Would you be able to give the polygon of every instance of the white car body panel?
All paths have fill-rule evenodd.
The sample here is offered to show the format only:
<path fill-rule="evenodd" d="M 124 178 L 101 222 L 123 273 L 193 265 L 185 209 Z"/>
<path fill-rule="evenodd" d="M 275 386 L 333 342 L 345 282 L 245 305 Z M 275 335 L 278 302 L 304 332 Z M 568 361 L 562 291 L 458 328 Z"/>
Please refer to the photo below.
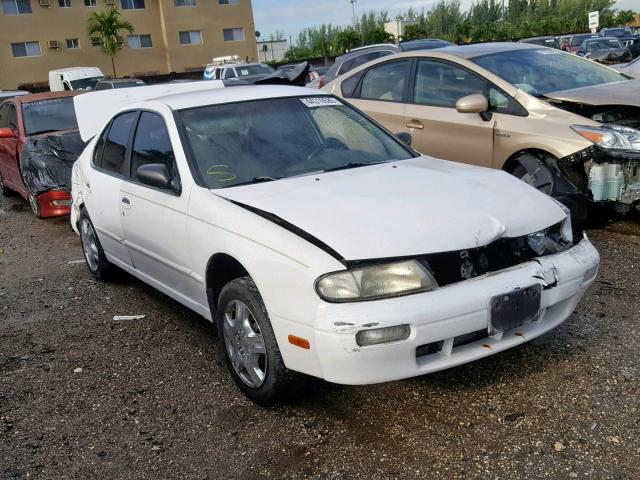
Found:
<path fill-rule="evenodd" d="M 566 217 L 556 202 L 504 173 L 424 157 L 334 172 L 314 174 L 265 183 L 214 190 L 205 189 L 193 180 L 172 111 L 179 108 L 252 99 L 319 94 L 314 90 L 286 87 L 258 87 L 252 86 L 176 95 L 120 106 L 124 109 L 144 108 L 162 115 L 168 128 L 182 185 L 181 195 L 171 195 L 121 178 L 119 188 L 102 188 L 106 175 L 92 166 L 93 140 L 74 165 L 71 221 L 75 231 L 81 207 L 87 208 L 109 260 L 211 321 L 212 317 L 207 296 L 207 266 L 215 255 L 229 255 L 243 265 L 256 284 L 267 310 L 286 367 L 338 383 L 359 384 L 399 379 L 443 369 L 498 352 L 542 334 L 565 320 L 596 276 L 599 254 L 586 238 L 572 249 L 428 292 L 381 300 L 342 304 L 323 302 L 313 287 L 318 276 L 346 268 L 340 258 L 287 229 L 247 209 L 244 205 L 277 215 L 327 244 L 347 259 L 385 258 L 455 250 L 483 245 L 501 237 L 525 235 L 557 223 Z M 543 285 L 542 310 L 538 320 L 515 331 L 453 349 L 453 337 L 487 328 L 490 316 L 489 303 L 491 297 L 536 284 Z M 358 330 L 409 323 L 412 335 L 404 341 L 359 348 L 354 337 Z M 416 346 L 442 340 L 444 351 L 416 359 Z M 110 244 L 103 225 L 116 222 L 119 217 L 123 235 L 119 242 Z M 312 348 L 305 350 L 288 342 L 289 334 L 308 339 Z M 119 247 L 126 248 L 130 262 L 115 257 Z M 129 197 L 130 205 L 124 208 L 120 197 Z"/>

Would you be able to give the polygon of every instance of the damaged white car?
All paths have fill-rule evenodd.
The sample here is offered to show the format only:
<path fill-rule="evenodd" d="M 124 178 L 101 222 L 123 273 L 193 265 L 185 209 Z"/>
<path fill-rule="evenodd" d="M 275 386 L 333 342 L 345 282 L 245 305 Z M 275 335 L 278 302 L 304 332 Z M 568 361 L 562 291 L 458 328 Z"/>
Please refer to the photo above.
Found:
<path fill-rule="evenodd" d="M 570 218 L 564 206 L 506 173 L 421 156 L 357 110 L 332 96 L 297 87 L 261 86 L 204 89 L 185 93 L 176 86 L 173 93 L 137 88 L 124 103 L 117 93 L 91 93 L 75 98 L 82 137 L 91 142 L 73 168 L 72 227 L 78 230 L 89 271 L 101 281 L 119 267 L 216 323 L 231 375 L 240 389 L 257 404 L 269 405 L 286 395 L 298 372 L 343 384 L 367 384 L 417 376 L 475 360 L 520 344 L 555 328 L 569 316 L 597 274 L 600 256 L 587 238 L 572 231 Z M 125 103 L 118 112 L 99 122 L 100 102 L 105 106 Z"/>

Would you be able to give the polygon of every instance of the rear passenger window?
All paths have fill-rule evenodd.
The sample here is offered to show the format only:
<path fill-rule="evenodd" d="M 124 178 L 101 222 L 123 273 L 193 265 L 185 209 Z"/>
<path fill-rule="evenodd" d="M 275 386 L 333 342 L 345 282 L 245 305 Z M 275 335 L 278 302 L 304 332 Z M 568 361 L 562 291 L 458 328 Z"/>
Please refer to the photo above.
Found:
<path fill-rule="evenodd" d="M 147 164 L 160 163 L 165 164 L 172 177 L 177 176 L 177 170 L 175 164 L 175 159 L 167 128 L 163 119 L 160 115 L 148 112 L 143 112 L 140 117 L 132 149 L 131 160 L 131 174 L 132 178 L 137 178 L 137 169 L 141 166 Z"/>
<path fill-rule="evenodd" d="M 362 77 L 363 71 L 361 71 L 348 78 L 342 82 L 340 86 L 342 94 L 345 98 L 349 98 L 353 97 L 355 90 L 360 79 Z"/>
<path fill-rule="evenodd" d="M 102 156 L 100 163 L 101 168 L 120 175 L 127 175 L 125 167 L 125 160 L 128 142 L 137 112 L 129 112 L 120 115 L 114 119 L 108 132 L 104 145 Z"/>
<path fill-rule="evenodd" d="M 407 59 L 408 60 L 394 61 L 377 65 L 367 70 L 362 82 L 360 98 L 365 99 L 375 100 L 394 101 L 399 102 L 403 100 L 406 83 L 409 76 L 411 60 Z"/>

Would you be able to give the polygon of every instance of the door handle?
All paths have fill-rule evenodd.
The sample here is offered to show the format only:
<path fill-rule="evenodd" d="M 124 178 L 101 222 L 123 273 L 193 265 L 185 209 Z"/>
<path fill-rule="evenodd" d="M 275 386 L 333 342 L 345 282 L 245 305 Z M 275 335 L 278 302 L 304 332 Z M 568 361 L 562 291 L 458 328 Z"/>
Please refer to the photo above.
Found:
<path fill-rule="evenodd" d="M 123 197 L 122 196 L 121 201 L 124 205 L 129 206 L 131 205 L 130 199 L 127 197 Z"/>
<path fill-rule="evenodd" d="M 420 121 L 416 120 L 411 120 L 406 123 L 406 127 L 409 128 L 417 129 L 421 130 L 424 129 L 424 125 Z"/>

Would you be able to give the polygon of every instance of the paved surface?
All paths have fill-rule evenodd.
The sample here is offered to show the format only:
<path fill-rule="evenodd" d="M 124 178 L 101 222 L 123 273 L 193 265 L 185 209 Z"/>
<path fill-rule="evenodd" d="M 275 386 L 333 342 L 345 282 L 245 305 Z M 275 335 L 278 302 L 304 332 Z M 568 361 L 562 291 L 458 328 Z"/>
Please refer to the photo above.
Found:
<path fill-rule="evenodd" d="M 227 374 L 211 327 L 196 315 L 129 276 L 108 285 L 93 282 L 83 263 L 78 239 L 63 220 L 37 221 L 20 199 L 0 199 L 0 478 L 80 479 L 187 478 L 261 479 L 266 478 L 360 479 L 413 478 L 640 478 L 640 339 L 639 322 L 640 228 L 637 221 L 616 223 L 590 234 L 603 256 L 602 273 L 573 316 L 558 329 L 526 345 L 473 364 L 411 380 L 366 387 L 345 387 L 316 382 L 289 404 L 268 410 L 256 407 L 241 396 Z M 145 314 L 144 320 L 113 321 L 115 314 Z"/>

